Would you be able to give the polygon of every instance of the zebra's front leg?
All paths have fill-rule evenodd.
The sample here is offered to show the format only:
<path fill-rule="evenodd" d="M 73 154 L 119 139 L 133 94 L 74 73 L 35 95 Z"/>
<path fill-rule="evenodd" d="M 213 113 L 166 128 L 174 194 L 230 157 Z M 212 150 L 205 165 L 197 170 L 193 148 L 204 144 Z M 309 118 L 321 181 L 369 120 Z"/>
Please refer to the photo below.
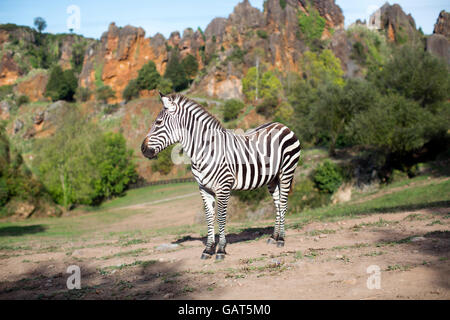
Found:
<path fill-rule="evenodd" d="M 211 190 L 200 187 L 200 192 L 204 203 L 206 219 L 207 222 L 208 232 L 206 247 L 201 255 L 201 259 L 207 259 L 211 258 L 211 256 L 215 254 L 215 250 L 216 246 L 215 247 L 214 217 L 214 207 L 215 195 Z"/>
<path fill-rule="evenodd" d="M 231 190 L 227 188 L 216 192 L 217 204 L 217 217 L 219 229 L 219 246 L 216 255 L 216 260 L 221 260 L 225 258 L 226 250 L 225 252 L 226 242 L 225 229 L 226 223 L 226 219 L 227 207 L 230 196 Z"/>

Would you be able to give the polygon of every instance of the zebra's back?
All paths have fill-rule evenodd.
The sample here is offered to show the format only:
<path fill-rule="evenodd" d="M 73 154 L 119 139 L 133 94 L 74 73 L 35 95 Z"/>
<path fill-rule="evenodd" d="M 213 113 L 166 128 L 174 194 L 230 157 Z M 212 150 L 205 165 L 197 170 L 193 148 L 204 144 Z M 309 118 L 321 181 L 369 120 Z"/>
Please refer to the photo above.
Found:
<path fill-rule="evenodd" d="M 286 126 L 276 122 L 272 122 L 260 126 L 242 135 L 231 134 L 230 138 L 231 142 L 230 147 L 227 151 L 227 161 L 234 176 L 235 180 L 232 188 L 239 190 L 249 190 L 257 188 L 267 184 L 274 180 L 283 172 L 289 174 L 294 172 L 300 155 L 300 143 L 294 133 Z"/>

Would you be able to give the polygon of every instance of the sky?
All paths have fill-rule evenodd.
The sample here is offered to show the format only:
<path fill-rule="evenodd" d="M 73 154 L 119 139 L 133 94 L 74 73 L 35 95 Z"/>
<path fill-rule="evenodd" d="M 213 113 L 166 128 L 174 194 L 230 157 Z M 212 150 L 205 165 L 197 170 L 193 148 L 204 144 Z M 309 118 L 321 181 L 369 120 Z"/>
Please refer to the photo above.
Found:
<path fill-rule="evenodd" d="M 0 24 L 7 23 L 14 23 L 20 25 L 33 26 L 34 17 L 42 17 L 48 22 L 45 32 L 56 33 L 69 32 L 69 28 L 73 28 L 75 33 L 98 39 L 108 29 L 108 25 L 113 21 L 119 26 L 130 25 L 143 28 L 146 32 L 146 36 L 152 36 L 160 31 L 167 39 L 173 30 L 181 33 L 188 27 L 194 28 L 201 27 L 204 31 L 211 20 L 216 17 L 227 17 L 232 12 L 234 7 L 241 0 L 168 0 L 164 1 L 158 0 L 64 0 L 0 0 Z M 450 0 L 397 0 L 389 3 L 398 3 L 407 14 L 411 13 L 416 22 L 416 27 L 421 27 L 425 34 L 431 34 L 435 23 L 441 10 L 450 11 Z M 345 18 L 345 26 L 349 25 L 358 19 L 364 19 L 377 8 L 383 5 L 387 0 L 335 0 L 341 8 Z M 249 0 L 252 5 L 262 10 L 264 0 Z"/>

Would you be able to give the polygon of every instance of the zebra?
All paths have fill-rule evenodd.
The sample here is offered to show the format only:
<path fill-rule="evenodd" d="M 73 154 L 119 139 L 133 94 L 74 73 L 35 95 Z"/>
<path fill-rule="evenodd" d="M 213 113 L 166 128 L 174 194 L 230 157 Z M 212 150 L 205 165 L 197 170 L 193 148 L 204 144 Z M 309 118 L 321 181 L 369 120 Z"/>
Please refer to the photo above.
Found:
<path fill-rule="evenodd" d="M 175 143 L 180 143 L 184 151 L 191 160 L 191 171 L 199 186 L 199 191 L 203 201 L 208 230 L 206 245 L 200 259 L 207 259 L 216 254 L 216 260 L 224 259 L 226 243 L 225 230 L 227 206 L 232 190 L 250 190 L 267 185 L 276 209 L 275 230 L 267 242 L 283 248 L 285 235 L 285 215 L 287 210 L 288 194 L 292 185 L 294 173 L 300 156 L 300 143 L 295 134 L 285 125 L 275 122 L 266 123 L 243 134 L 236 133 L 223 127 L 220 122 L 197 102 L 180 94 L 163 95 L 159 93 L 163 107 L 157 116 L 142 144 L 141 151 L 146 158 L 154 159 L 160 151 Z M 216 251 L 214 224 L 215 206 L 217 211 L 217 219 L 219 230 L 219 240 L 217 252 Z"/>

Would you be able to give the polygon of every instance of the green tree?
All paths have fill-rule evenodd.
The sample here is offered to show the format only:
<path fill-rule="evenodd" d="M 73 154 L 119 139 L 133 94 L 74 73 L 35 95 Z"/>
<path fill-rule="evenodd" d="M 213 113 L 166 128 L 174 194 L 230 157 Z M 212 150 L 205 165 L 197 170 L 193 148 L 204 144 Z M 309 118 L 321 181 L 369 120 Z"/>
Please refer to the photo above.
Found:
<path fill-rule="evenodd" d="M 96 95 L 96 99 L 99 101 L 101 101 L 106 104 L 107 103 L 109 99 L 111 99 L 115 98 L 115 93 L 113 89 L 109 86 L 108 85 L 104 85 L 98 88 L 97 88 L 95 93 Z"/>
<path fill-rule="evenodd" d="M 318 165 L 313 174 L 313 180 L 316 186 L 319 190 L 323 192 L 332 194 L 339 188 L 343 181 L 343 179 L 341 171 L 337 165 L 329 160 L 325 160 L 324 162 Z"/>
<path fill-rule="evenodd" d="M 96 196 L 95 199 L 96 202 L 116 196 L 122 195 L 129 185 L 135 182 L 137 178 L 136 166 L 133 161 L 133 151 L 127 148 L 125 139 L 121 133 L 113 133 L 105 133 L 97 146 L 98 150 L 95 160 L 96 165 L 99 175 L 98 179 L 93 182 Z"/>
<path fill-rule="evenodd" d="M 40 179 L 54 200 L 68 209 L 74 204 L 92 204 L 95 193 L 95 188 L 92 182 L 101 178 L 95 165 L 96 161 L 95 154 L 101 133 L 95 126 L 82 120 L 82 117 L 76 107 L 66 108 L 58 120 L 59 126 L 57 131 L 52 137 L 39 141 L 36 146 L 36 156 L 34 160 L 34 164 L 38 169 Z"/>
<path fill-rule="evenodd" d="M 168 94 L 172 92 L 173 90 L 173 85 L 170 79 L 165 78 L 161 78 L 157 88 L 158 90 L 159 91 L 164 94 Z"/>
<path fill-rule="evenodd" d="M 329 139 L 329 151 L 331 155 L 335 155 L 335 149 L 339 138 L 343 136 L 348 125 L 355 115 L 367 110 L 375 104 L 379 97 L 377 90 L 369 83 L 363 80 L 349 79 L 343 87 L 337 84 L 329 83 L 319 88 L 317 95 L 319 98 L 312 103 L 310 113 L 307 118 L 313 124 L 315 131 L 314 136 Z"/>
<path fill-rule="evenodd" d="M 408 98 L 416 101 L 423 107 L 431 107 L 436 104 L 449 99 L 450 86 L 450 82 L 448 65 L 442 60 L 433 56 L 419 47 L 403 46 L 394 52 L 392 59 L 388 61 L 384 67 L 373 71 L 368 76 L 380 89 L 383 93 L 396 92 Z"/>
<path fill-rule="evenodd" d="M 52 101 L 62 100 L 66 100 L 70 101 L 73 100 L 74 95 L 76 91 L 78 84 L 77 79 L 72 69 L 70 69 L 63 71 L 60 66 L 56 65 L 51 69 L 49 80 L 46 86 L 45 96 L 51 97 Z"/>
<path fill-rule="evenodd" d="M 231 120 L 237 119 L 237 118 L 239 114 L 245 106 L 243 102 L 237 99 L 229 99 L 224 103 L 223 108 L 223 117 L 225 122 L 227 122 Z"/>
<path fill-rule="evenodd" d="M 41 32 L 46 29 L 47 25 L 46 21 L 41 17 L 36 17 L 34 20 L 34 24 L 39 33 L 43 33 Z"/>
<path fill-rule="evenodd" d="M 349 133 L 355 140 L 358 144 L 373 146 L 387 154 L 392 153 L 403 155 L 411 151 L 417 150 L 430 140 L 436 132 L 440 131 L 446 125 L 444 120 L 423 108 L 416 102 L 406 98 L 396 93 L 392 93 L 383 96 L 369 109 L 356 115 L 352 120 L 348 128 Z"/>
<path fill-rule="evenodd" d="M 185 70 L 183 66 L 180 62 L 179 54 L 178 50 L 172 50 L 167 66 L 164 77 L 172 81 L 173 86 L 173 90 L 177 91 L 181 91 L 187 88 L 189 83 L 187 75 Z"/>
<path fill-rule="evenodd" d="M 122 94 L 122 95 L 126 102 L 127 102 L 135 98 L 139 97 L 139 88 L 137 79 L 131 79 L 128 84 L 124 90 Z"/>
<path fill-rule="evenodd" d="M 335 57 L 332 51 L 328 49 L 324 49 L 321 53 L 317 53 L 309 51 L 305 51 L 302 63 L 303 70 L 306 77 L 313 87 L 317 87 L 323 83 L 330 82 L 339 85 L 344 85 L 343 72 L 339 58 Z"/>
<path fill-rule="evenodd" d="M 282 89 L 282 86 L 280 81 L 271 71 L 267 71 L 261 74 L 257 74 L 257 67 L 253 67 L 248 69 L 246 76 L 242 79 L 242 88 L 243 92 L 249 101 L 255 101 L 256 98 L 264 100 L 274 100 L 278 99 Z"/>
<path fill-rule="evenodd" d="M 309 43 L 313 42 L 312 41 L 320 39 L 325 28 L 326 22 L 325 18 L 321 16 L 317 9 L 315 9 L 312 5 L 308 3 L 307 8 L 307 14 L 299 10 L 298 17 L 298 22 L 303 38 Z"/>
<path fill-rule="evenodd" d="M 193 55 L 189 54 L 184 58 L 183 59 L 181 63 L 183 67 L 188 78 L 191 80 L 195 77 L 198 71 L 198 63 L 196 59 Z"/>
<path fill-rule="evenodd" d="M 152 161 L 152 165 L 151 167 L 153 172 L 159 172 L 163 175 L 165 175 L 169 174 L 172 169 L 174 165 L 172 160 L 171 157 L 172 150 L 174 146 L 175 145 L 172 145 L 167 148 L 159 153 L 157 159 L 156 159 Z"/>
<path fill-rule="evenodd" d="M 137 84 L 139 89 L 142 90 L 151 90 L 155 89 L 158 85 L 161 77 L 156 68 L 156 64 L 152 61 L 150 61 L 146 64 L 139 70 L 137 80 Z"/>

